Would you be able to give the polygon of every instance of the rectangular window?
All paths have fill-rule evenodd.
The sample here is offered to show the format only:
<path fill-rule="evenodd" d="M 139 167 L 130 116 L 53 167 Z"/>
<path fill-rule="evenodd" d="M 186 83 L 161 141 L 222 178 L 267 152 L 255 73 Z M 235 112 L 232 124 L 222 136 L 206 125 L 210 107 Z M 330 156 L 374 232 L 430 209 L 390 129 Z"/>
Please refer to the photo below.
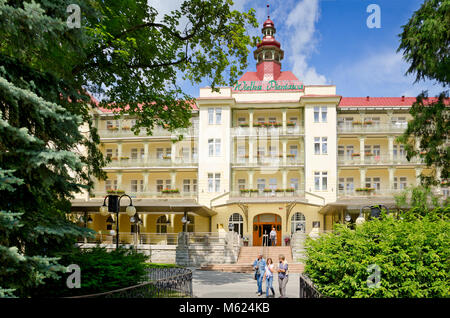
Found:
<path fill-rule="evenodd" d="M 197 193 L 197 179 L 192 179 L 192 185 L 193 183 L 192 188 L 194 189 L 192 189 L 194 193 Z"/>
<path fill-rule="evenodd" d="M 314 107 L 314 122 L 318 123 L 319 122 L 320 114 L 320 108 L 318 107 Z"/>
<path fill-rule="evenodd" d="M 131 180 L 131 192 L 142 192 L 143 190 L 143 180 Z"/>
<path fill-rule="evenodd" d="M 133 160 L 137 159 L 138 155 L 138 149 L 136 148 L 132 148 L 131 151 L 131 159 L 135 159 Z"/>
<path fill-rule="evenodd" d="M 156 154 L 156 158 L 158 159 L 162 159 L 164 155 L 163 148 L 157 148 Z"/>
<path fill-rule="evenodd" d="M 273 190 L 273 192 L 276 188 L 277 190 L 277 179 L 275 178 L 270 178 L 269 181 L 269 188 Z"/>
<path fill-rule="evenodd" d="M 321 191 L 326 191 L 327 189 L 327 172 L 314 172 L 314 180 L 315 190 L 318 191 L 323 190 Z"/>
<path fill-rule="evenodd" d="M 215 139 L 215 156 L 220 156 L 221 154 L 221 139 Z"/>
<path fill-rule="evenodd" d="M 105 183 L 105 189 L 106 191 L 111 190 L 117 190 L 117 180 L 106 180 Z"/>
<path fill-rule="evenodd" d="M 114 150 L 109 148 L 107 149 L 106 150 L 106 157 L 111 158 L 112 158 L 113 151 Z"/>
<path fill-rule="evenodd" d="M 190 192 L 191 187 L 190 186 L 190 179 L 184 179 L 183 182 L 183 192 Z"/>
<path fill-rule="evenodd" d="M 162 191 L 164 187 L 163 182 L 163 180 L 156 180 L 156 188 L 157 192 L 161 192 Z"/>
<path fill-rule="evenodd" d="M 246 187 L 246 180 L 244 179 L 238 179 L 238 188 L 239 190 L 247 188 Z"/>
<path fill-rule="evenodd" d="M 296 190 L 298 190 L 299 183 L 298 178 L 291 178 L 290 181 L 290 187 Z"/>
<path fill-rule="evenodd" d="M 316 155 L 320 154 L 320 137 L 314 137 L 314 152 Z"/>
<path fill-rule="evenodd" d="M 346 154 L 348 157 L 352 157 L 353 152 L 354 154 L 354 149 L 353 145 L 348 145 L 346 148 Z"/>
<path fill-rule="evenodd" d="M 221 139 L 208 139 L 208 153 L 210 157 L 213 156 L 220 156 L 221 150 Z"/>
<path fill-rule="evenodd" d="M 345 153 L 345 147 L 342 145 L 338 145 L 338 155 L 339 157 L 343 157 Z"/>
<path fill-rule="evenodd" d="M 345 188 L 345 178 L 339 178 L 338 183 L 338 190 L 341 192 L 343 192 Z"/>
<path fill-rule="evenodd" d="M 291 155 L 294 155 L 294 157 L 297 157 L 298 153 L 298 149 L 297 145 L 290 145 L 290 147 L 289 151 Z"/>
<path fill-rule="evenodd" d="M 222 109 L 221 108 L 217 108 L 215 109 L 216 113 L 216 124 L 221 124 L 222 113 Z"/>
<path fill-rule="evenodd" d="M 327 137 L 322 137 L 322 154 L 327 154 Z"/>
<path fill-rule="evenodd" d="M 376 156 L 380 156 L 381 154 L 381 149 L 380 145 L 374 145 L 373 148 L 373 155 Z"/>
<path fill-rule="evenodd" d="M 269 123 L 276 123 L 276 117 L 269 117 Z"/>
<path fill-rule="evenodd" d="M 322 117 L 321 115 L 322 122 L 327 122 L 327 107 L 323 107 L 321 108 L 322 114 L 321 112 Z"/>
<path fill-rule="evenodd" d="M 212 125 L 214 122 L 214 108 L 208 108 L 208 124 Z"/>
<path fill-rule="evenodd" d="M 214 190 L 214 182 L 213 177 L 214 177 L 213 173 L 208 173 L 208 192 L 213 192 Z"/>
<path fill-rule="evenodd" d="M 263 192 L 263 190 L 264 190 L 266 186 L 265 180 L 264 178 L 260 178 L 258 179 L 257 180 L 257 187 L 259 191 L 259 192 Z"/>
<path fill-rule="evenodd" d="M 220 192 L 220 173 L 216 173 L 215 176 L 215 192 Z"/>
<path fill-rule="evenodd" d="M 214 155 L 214 139 L 208 139 L 208 154 L 210 157 Z"/>

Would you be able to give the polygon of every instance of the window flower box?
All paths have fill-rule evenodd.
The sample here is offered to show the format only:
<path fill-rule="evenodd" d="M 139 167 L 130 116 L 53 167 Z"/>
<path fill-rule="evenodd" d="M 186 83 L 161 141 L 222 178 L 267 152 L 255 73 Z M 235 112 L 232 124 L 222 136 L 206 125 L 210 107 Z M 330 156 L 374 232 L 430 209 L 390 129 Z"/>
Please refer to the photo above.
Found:
<path fill-rule="evenodd" d="M 287 154 L 286 157 L 289 158 L 295 158 L 295 154 Z"/>
<path fill-rule="evenodd" d="M 372 125 L 373 123 L 373 121 L 366 121 L 365 120 L 364 125 Z"/>
<path fill-rule="evenodd" d="M 162 156 L 162 159 L 167 160 L 171 159 L 171 156 Z"/>
<path fill-rule="evenodd" d="M 112 162 L 113 161 L 117 161 L 119 159 L 116 157 L 111 157 Z"/>
<path fill-rule="evenodd" d="M 266 193 L 270 193 L 274 190 L 270 189 L 267 188 L 262 191 Z"/>
<path fill-rule="evenodd" d="M 249 127 L 249 124 L 247 123 L 243 123 L 239 124 L 239 127 Z"/>
<path fill-rule="evenodd" d="M 360 153 L 352 153 L 352 155 L 350 156 L 355 157 L 359 157 L 360 155 Z"/>
<path fill-rule="evenodd" d="M 177 194 L 179 193 L 179 189 L 163 189 L 161 192 L 164 194 Z"/>
<path fill-rule="evenodd" d="M 362 122 L 360 121 L 353 121 L 352 124 L 355 125 L 362 125 Z"/>
<path fill-rule="evenodd" d="M 373 153 L 367 152 L 366 151 L 365 156 L 369 157 L 375 155 Z"/>
<path fill-rule="evenodd" d="M 289 188 L 285 189 L 285 192 L 291 192 L 291 193 L 295 192 L 295 189 L 293 188 Z"/>
<path fill-rule="evenodd" d="M 108 192 L 106 193 L 113 195 L 121 195 L 125 193 L 125 191 L 123 190 L 118 190 L 110 189 L 106 191 Z"/>
<path fill-rule="evenodd" d="M 253 127 L 260 127 L 263 125 L 260 123 L 255 123 L 254 122 Z"/>
<path fill-rule="evenodd" d="M 128 126 L 124 126 L 123 125 L 122 130 L 129 130 L 132 129 Z"/>
<path fill-rule="evenodd" d="M 260 191 L 257 189 L 249 189 L 250 194 L 251 193 L 256 193 Z"/>
<path fill-rule="evenodd" d="M 240 189 L 240 193 L 242 194 L 243 193 L 248 193 L 251 191 L 248 189 Z"/>
<path fill-rule="evenodd" d="M 289 121 L 285 124 L 287 125 L 285 126 L 292 127 L 296 126 L 296 123 L 294 122 Z"/>
<path fill-rule="evenodd" d="M 130 158 L 126 156 L 122 156 L 121 158 L 120 156 L 120 160 L 127 160 Z"/>
<path fill-rule="evenodd" d="M 372 188 L 356 188 L 355 191 L 358 192 L 367 192 L 369 193 L 374 191 L 376 189 Z"/>
<path fill-rule="evenodd" d="M 275 189 L 275 192 L 280 193 L 286 191 L 283 189 Z"/>
<path fill-rule="evenodd" d="M 116 131 L 120 128 L 113 126 L 109 126 L 111 127 L 107 127 L 107 129 L 112 131 Z"/>

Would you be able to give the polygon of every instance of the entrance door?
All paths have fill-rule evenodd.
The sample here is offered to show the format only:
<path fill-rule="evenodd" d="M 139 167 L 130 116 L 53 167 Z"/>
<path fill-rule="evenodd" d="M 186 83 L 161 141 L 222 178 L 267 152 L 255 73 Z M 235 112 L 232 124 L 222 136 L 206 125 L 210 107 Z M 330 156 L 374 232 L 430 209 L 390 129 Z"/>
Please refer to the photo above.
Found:
<path fill-rule="evenodd" d="M 271 243 L 269 239 L 270 237 L 270 232 L 274 226 L 277 233 L 276 246 L 281 246 L 281 217 L 277 215 L 273 214 L 263 214 L 255 216 L 253 223 L 253 246 L 257 246 L 268 245 Z M 268 236 L 264 236 L 265 233 Z"/>

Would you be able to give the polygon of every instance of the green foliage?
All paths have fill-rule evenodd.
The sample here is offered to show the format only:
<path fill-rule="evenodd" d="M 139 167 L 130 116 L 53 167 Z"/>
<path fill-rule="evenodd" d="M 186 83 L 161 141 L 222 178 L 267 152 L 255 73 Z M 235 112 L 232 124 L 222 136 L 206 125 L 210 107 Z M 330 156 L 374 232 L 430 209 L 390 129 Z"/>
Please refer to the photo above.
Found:
<path fill-rule="evenodd" d="M 33 291 L 33 296 L 38 297 L 63 297 L 92 294 L 105 292 L 136 285 L 143 282 L 145 278 L 147 266 L 145 262 L 147 258 L 144 254 L 136 252 L 132 249 L 121 248 L 109 252 L 104 248 L 96 247 L 91 249 L 75 249 L 74 252 L 61 254 L 61 258 L 60 263 L 67 267 L 71 264 L 76 264 L 80 267 L 81 273 L 81 288 L 77 288 L 69 289 L 66 285 L 66 280 L 70 273 L 63 275 L 57 279 L 47 279 L 45 285 Z"/>
<path fill-rule="evenodd" d="M 438 208 L 424 217 L 406 217 L 402 219 L 397 219 L 391 216 L 386 216 L 366 222 L 352 230 L 343 225 L 337 225 L 333 233 L 325 234 L 316 240 L 308 239 L 307 244 L 307 257 L 305 270 L 320 292 L 329 297 L 355 297 L 359 298 L 372 297 L 450 297 L 450 237 L 450 224 L 448 219 L 449 207 L 445 208 Z M 376 264 L 380 267 L 381 273 L 379 288 L 368 288 L 367 279 L 372 272 L 367 271 L 370 264 Z"/>
<path fill-rule="evenodd" d="M 158 263 L 147 263 L 146 262 L 145 267 L 150 269 L 155 268 L 180 268 L 181 266 L 176 264 L 172 264 Z"/>
<path fill-rule="evenodd" d="M 450 0 L 425 0 L 420 9 L 415 12 L 406 25 L 403 26 L 403 31 L 400 35 L 401 41 L 398 51 L 403 51 L 404 58 L 410 65 L 407 73 L 416 74 L 416 81 L 427 78 L 436 81 L 447 86 L 450 82 Z"/>
<path fill-rule="evenodd" d="M 441 197 L 433 193 L 432 188 L 425 186 L 415 186 L 417 187 L 412 187 L 405 190 L 401 193 L 394 196 L 396 202 L 396 206 L 405 211 L 412 210 L 416 211 L 417 215 L 425 216 L 427 213 L 436 208 L 449 206 L 450 202 L 449 203 L 450 198 L 441 199 Z"/>
<path fill-rule="evenodd" d="M 415 157 L 421 157 L 427 166 L 439 168 L 440 172 L 440 177 L 436 172 L 429 176 L 421 176 L 421 180 L 424 185 L 435 185 L 443 183 L 447 186 L 448 180 L 450 177 L 450 145 L 448 141 L 450 138 L 450 111 L 448 105 L 448 93 L 441 93 L 436 102 L 430 103 L 426 94 L 422 93 L 417 98 L 410 110 L 413 120 L 408 123 L 408 126 L 404 133 L 398 138 L 398 142 L 404 144 L 408 160 Z M 416 139 L 420 140 L 417 148 L 416 146 Z"/>

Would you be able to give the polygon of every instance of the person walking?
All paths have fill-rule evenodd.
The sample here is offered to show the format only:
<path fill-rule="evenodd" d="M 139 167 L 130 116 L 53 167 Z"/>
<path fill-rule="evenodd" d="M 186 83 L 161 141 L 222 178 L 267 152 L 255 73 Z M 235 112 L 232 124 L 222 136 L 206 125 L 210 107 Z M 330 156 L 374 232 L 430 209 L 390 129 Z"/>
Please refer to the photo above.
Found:
<path fill-rule="evenodd" d="M 286 260 L 284 255 L 279 255 L 278 276 L 278 281 L 280 294 L 280 298 L 286 298 L 286 287 L 288 280 L 289 277 L 288 272 L 288 264 Z"/>
<path fill-rule="evenodd" d="M 265 270 L 266 264 L 262 254 L 258 254 L 258 258 L 254 261 L 253 266 L 253 267 L 255 271 L 255 278 L 257 281 L 257 286 L 258 290 L 257 292 L 258 296 L 262 296 L 262 282 Z"/>
<path fill-rule="evenodd" d="M 276 241 L 277 233 L 275 229 L 275 227 L 273 227 L 271 232 L 270 233 L 270 240 L 271 246 L 275 246 L 276 245 Z"/>
<path fill-rule="evenodd" d="M 269 288 L 272 292 L 272 297 L 276 296 L 275 295 L 275 292 L 273 286 L 273 274 L 275 270 L 273 262 L 271 258 L 268 258 L 266 263 L 264 277 L 263 276 L 263 281 L 266 280 L 266 297 L 269 298 Z"/>

